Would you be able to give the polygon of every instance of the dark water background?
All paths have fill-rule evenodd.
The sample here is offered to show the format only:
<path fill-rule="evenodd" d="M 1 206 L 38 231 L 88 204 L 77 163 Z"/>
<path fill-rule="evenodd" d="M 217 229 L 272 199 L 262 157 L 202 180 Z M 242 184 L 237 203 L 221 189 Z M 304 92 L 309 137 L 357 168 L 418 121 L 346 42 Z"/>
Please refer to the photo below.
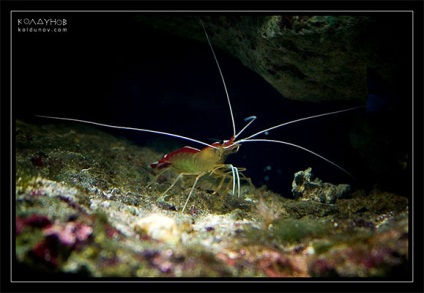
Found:
<path fill-rule="evenodd" d="M 136 13 L 55 13 L 55 18 L 62 16 L 67 19 L 68 32 L 53 34 L 13 34 L 13 93 L 12 97 L 14 118 L 37 123 L 63 123 L 58 121 L 37 119 L 33 115 L 43 115 L 75 118 L 117 125 L 165 131 L 190 137 L 207 142 L 211 139 L 228 139 L 232 134 L 231 120 L 222 83 L 215 63 L 207 43 L 201 43 L 179 38 L 171 34 L 145 27 L 135 21 Z M 315 175 L 325 181 L 335 183 L 348 183 L 359 186 L 370 179 L 363 171 L 364 165 L 349 143 L 349 132 L 365 110 L 349 112 L 302 122 L 272 132 L 265 138 L 282 140 L 301 145 L 328 158 L 353 174 L 356 180 L 324 161 L 304 151 L 280 144 L 258 143 L 247 143 L 241 147 L 239 153 L 230 157 L 227 161 L 237 166 L 247 168 L 246 175 L 252 178 L 256 187 L 265 184 L 273 190 L 289 198 L 294 173 L 312 166 Z M 326 103 L 318 104 L 293 101 L 286 99 L 256 74 L 222 51 L 215 48 L 227 83 L 238 131 L 244 126 L 243 119 L 254 114 L 259 117 L 243 135 L 246 135 L 290 120 L 347 108 L 358 104 Z M 101 128 L 115 135 L 130 138 L 135 144 L 159 147 L 165 153 L 186 145 L 200 148 L 203 146 L 173 138 L 165 138 L 159 135 Z M 394 118 L 403 121 L 410 113 Z M 31 18 L 46 17 L 41 13 L 36 17 L 31 13 Z"/>

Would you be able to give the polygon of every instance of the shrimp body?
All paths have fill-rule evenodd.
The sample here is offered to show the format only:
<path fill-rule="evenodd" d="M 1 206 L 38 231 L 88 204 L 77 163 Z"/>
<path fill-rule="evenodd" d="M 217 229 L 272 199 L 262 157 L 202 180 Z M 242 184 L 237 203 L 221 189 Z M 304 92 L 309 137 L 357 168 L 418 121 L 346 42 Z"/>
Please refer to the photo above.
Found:
<path fill-rule="evenodd" d="M 162 169 L 164 171 L 171 169 L 175 171 L 179 174 L 175 180 L 167 190 L 161 196 L 157 201 L 163 201 L 167 195 L 168 192 L 176 183 L 180 179 L 184 176 L 196 176 L 195 180 L 182 211 L 184 211 L 187 204 L 197 182 L 200 178 L 207 174 L 222 179 L 214 193 L 217 193 L 222 187 L 226 179 L 229 179 L 229 184 L 233 183 L 233 195 L 237 184 L 239 196 L 240 196 L 240 176 L 251 184 L 251 180 L 240 172 L 246 169 L 235 167 L 230 164 L 225 164 L 226 157 L 231 154 L 237 152 L 240 146 L 235 140 L 235 136 L 232 136 L 231 139 L 222 143 L 216 142 L 200 150 L 192 147 L 186 146 L 163 156 L 163 158 L 151 164 L 152 168 Z"/>
<path fill-rule="evenodd" d="M 223 165 L 229 154 L 237 152 L 240 145 L 238 144 L 234 144 L 234 135 L 231 139 L 223 143 L 216 142 L 206 147 L 201 150 L 187 146 L 167 154 L 163 156 L 163 158 L 149 165 L 153 168 L 162 169 L 171 168 L 180 173 L 184 173 L 196 175 L 213 170 Z"/>

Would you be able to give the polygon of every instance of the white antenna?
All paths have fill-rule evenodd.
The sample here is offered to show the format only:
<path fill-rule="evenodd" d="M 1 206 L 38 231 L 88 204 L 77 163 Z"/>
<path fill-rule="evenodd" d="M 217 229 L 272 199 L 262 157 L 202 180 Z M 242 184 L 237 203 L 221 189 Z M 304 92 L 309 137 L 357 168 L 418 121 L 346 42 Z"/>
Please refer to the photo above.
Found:
<path fill-rule="evenodd" d="M 298 148 L 308 152 L 322 159 L 335 166 L 353 178 L 356 178 L 352 174 L 347 171 L 340 166 L 328 159 L 302 146 L 287 142 L 278 140 L 264 139 L 251 139 L 254 137 L 261 134 L 266 132 L 283 126 L 302 121 L 329 115 L 336 114 L 357 109 L 364 106 L 357 106 L 359 107 L 354 107 L 342 110 L 325 113 L 306 117 L 286 122 L 266 129 L 258 132 L 247 137 L 234 142 L 234 143 L 257 142 L 268 142 L 284 144 Z M 242 130 L 243 131 L 254 119 L 248 123 Z M 240 131 L 239 135 L 242 132 Z"/>
<path fill-rule="evenodd" d="M 200 19 L 201 24 L 205 33 L 209 46 L 211 50 L 216 63 L 222 80 L 225 91 L 230 112 L 232 121 L 233 133 L 234 136 L 236 136 L 236 130 L 234 117 L 231 104 L 229 95 L 227 89 L 224 77 L 222 71 L 215 53 L 213 48 L 206 30 L 202 20 Z"/>
<path fill-rule="evenodd" d="M 239 141 L 239 142 L 243 141 L 244 142 L 256 136 L 271 130 L 284 126 L 294 123 L 302 121 L 311 119 L 340 113 L 353 110 L 364 107 L 362 106 L 356 106 L 358 107 L 354 107 L 342 110 L 320 114 L 294 120 L 277 125 L 258 132 L 247 137 Z"/>
<path fill-rule="evenodd" d="M 242 140 L 238 141 L 238 143 L 245 142 L 267 142 L 278 143 L 287 145 L 295 147 L 301 149 L 310 153 L 324 160 L 338 168 L 350 176 L 355 179 L 355 177 L 350 173 L 340 166 L 328 159 L 302 146 L 287 142 L 283 141 L 267 139 L 250 139 L 248 140 Z"/>
<path fill-rule="evenodd" d="M 245 122 L 249 121 L 248 122 L 239 133 L 235 135 L 234 139 L 235 139 L 249 126 L 252 122 L 256 120 L 257 117 L 255 116 L 251 116 L 244 119 Z"/>
<path fill-rule="evenodd" d="M 117 126 L 100 123 L 90 121 L 71 118 L 55 117 L 51 116 L 35 115 L 37 117 L 59 120 L 78 122 L 98 126 L 112 128 L 116 129 L 120 129 L 136 131 L 145 132 L 164 135 L 168 136 L 182 139 L 201 144 L 207 146 L 215 148 L 217 148 L 207 143 L 194 139 L 180 135 L 175 134 L 166 132 L 152 130 L 146 129 L 127 127 L 121 126 Z"/>

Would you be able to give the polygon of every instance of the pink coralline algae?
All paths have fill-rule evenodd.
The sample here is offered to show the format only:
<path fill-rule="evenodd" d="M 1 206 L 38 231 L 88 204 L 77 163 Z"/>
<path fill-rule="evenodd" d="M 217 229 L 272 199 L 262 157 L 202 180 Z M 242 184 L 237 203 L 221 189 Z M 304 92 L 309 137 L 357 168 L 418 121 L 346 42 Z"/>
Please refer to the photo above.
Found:
<path fill-rule="evenodd" d="M 34 214 L 26 218 L 18 217 L 17 216 L 15 225 L 16 229 L 16 235 L 20 234 L 24 228 L 28 227 L 39 228 L 44 228 L 50 226 L 52 223 L 50 219 L 46 216 L 42 215 Z"/>
<path fill-rule="evenodd" d="M 73 222 L 66 223 L 62 223 L 56 224 L 44 230 L 43 232 L 45 236 L 56 236 L 62 244 L 70 247 L 74 245 L 78 242 L 81 242 L 85 240 L 90 236 L 93 231 L 92 227 L 84 224 Z"/>
<path fill-rule="evenodd" d="M 51 240 L 47 239 L 44 239 L 44 240 L 36 244 L 34 248 L 31 250 L 30 254 L 34 259 L 42 261 L 46 264 L 47 264 L 54 267 L 58 266 L 59 261 L 58 258 L 59 253 L 58 248 L 55 242 Z"/>
<path fill-rule="evenodd" d="M 72 222 L 66 223 L 56 223 L 43 228 L 44 239 L 36 244 L 30 253 L 34 258 L 40 260 L 53 267 L 57 267 L 62 256 L 67 255 L 62 248 L 76 249 L 77 245 L 87 239 L 91 235 L 93 231 L 92 227 L 82 223 Z"/>

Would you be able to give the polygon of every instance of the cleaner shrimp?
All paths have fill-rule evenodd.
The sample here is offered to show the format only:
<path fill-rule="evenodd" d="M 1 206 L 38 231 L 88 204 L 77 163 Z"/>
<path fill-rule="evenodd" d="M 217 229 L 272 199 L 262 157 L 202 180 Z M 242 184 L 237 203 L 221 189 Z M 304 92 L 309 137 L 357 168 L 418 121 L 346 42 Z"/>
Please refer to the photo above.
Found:
<path fill-rule="evenodd" d="M 161 135 L 184 140 L 204 146 L 201 150 L 188 146 L 183 147 L 165 155 L 159 160 L 151 164 L 150 167 L 160 170 L 159 175 L 166 170 L 174 170 L 178 175 L 171 185 L 162 194 L 156 201 L 163 202 L 177 182 L 185 176 L 194 176 L 195 180 L 190 190 L 182 210 L 184 212 L 198 182 L 203 177 L 208 175 L 221 180 L 213 193 L 218 193 L 228 180 L 226 191 L 232 186 L 232 194 L 241 197 L 241 181 L 244 180 L 252 185 L 251 180 L 243 173 L 246 169 L 241 167 L 237 167 L 232 164 L 224 163 L 229 155 L 237 152 L 242 144 L 250 142 L 263 142 L 286 145 L 297 148 L 321 159 L 332 165 L 347 174 L 353 177 L 349 172 L 337 164 L 323 156 L 311 150 L 300 145 L 280 140 L 261 138 L 259 136 L 281 127 L 303 121 L 350 111 L 361 108 L 361 106 L 309 116 L 278 124 L 267 128 L 240 139 L 241 134 L 257 119 L 256 115 L 245 119 L 246 124 L 241 130 L 237 132 L 233 110 L 230 97 L 221 67 L 203 22 L 201 22 L 208 44 L 219 72 L 220 78 L 224 88 L 232 125 L 232 136 L 227 140 L 220 142 L 209 143 L 178 134 L 155 130 L 122 126 L 118 126 L 79 119 L 39 115 L 36 117 L 76 122 L 109 128 L 136 131 Z"/>

